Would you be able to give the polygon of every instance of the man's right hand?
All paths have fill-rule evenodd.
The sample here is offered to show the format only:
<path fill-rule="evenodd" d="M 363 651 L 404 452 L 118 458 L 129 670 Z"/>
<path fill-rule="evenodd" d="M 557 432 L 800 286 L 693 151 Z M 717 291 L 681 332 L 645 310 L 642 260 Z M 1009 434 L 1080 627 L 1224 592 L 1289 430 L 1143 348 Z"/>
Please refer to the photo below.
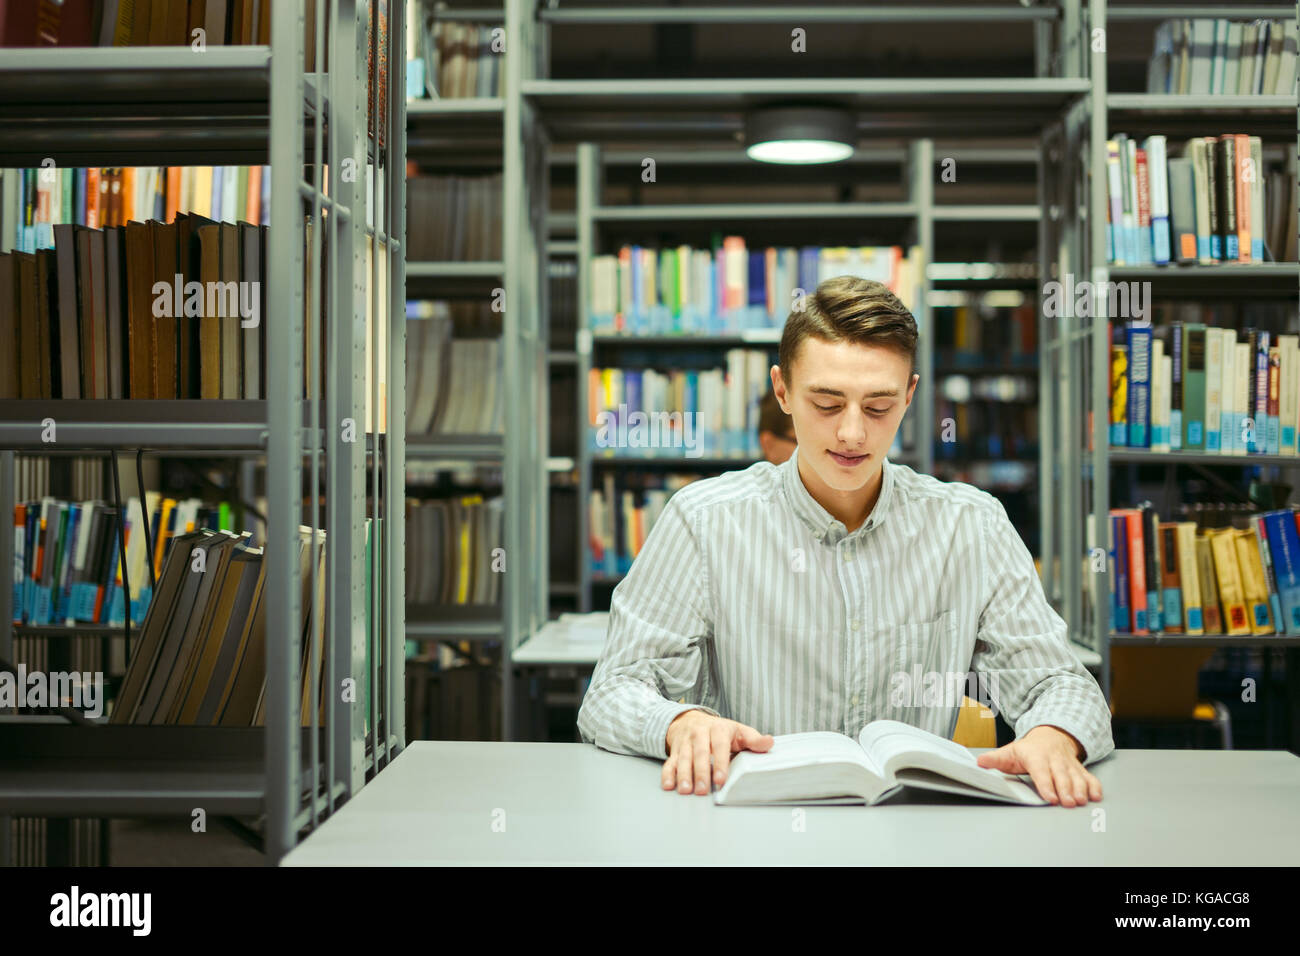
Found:
<path fill-rule="evenodd" d="M 775 741 L 771 734 L 761 734 L 753 728 L 732 720 L 714 716 L 702 710 L 689 710 L 681 713 L 671 722 L 666 735 L 667 759 L 663 765 L 661 777 L 663 789 L 705 795 L 710 792 L 710 759 L 713 767 L 713 782 L 719 787 L 725 782 L 731 755 L 742 750 L 766 752 Z"/>

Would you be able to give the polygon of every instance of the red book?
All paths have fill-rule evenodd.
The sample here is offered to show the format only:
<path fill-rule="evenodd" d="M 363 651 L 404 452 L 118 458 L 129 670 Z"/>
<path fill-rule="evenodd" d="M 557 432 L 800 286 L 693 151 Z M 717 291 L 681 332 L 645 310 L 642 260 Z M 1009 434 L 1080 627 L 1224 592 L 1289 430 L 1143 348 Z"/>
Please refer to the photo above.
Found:
<path fill-rule="evenodd" d="M 1127 523 L 1127 535 L 1129 556 L 1130 622 L 1130 632 L 1135 635 L 1149 635 L 1147 612 L 1147 587 L 1145 575 L 1145 557 L 1142 514 L 1139 509 L 1115 509 L 1114 513 L 1125 516 Z"/>

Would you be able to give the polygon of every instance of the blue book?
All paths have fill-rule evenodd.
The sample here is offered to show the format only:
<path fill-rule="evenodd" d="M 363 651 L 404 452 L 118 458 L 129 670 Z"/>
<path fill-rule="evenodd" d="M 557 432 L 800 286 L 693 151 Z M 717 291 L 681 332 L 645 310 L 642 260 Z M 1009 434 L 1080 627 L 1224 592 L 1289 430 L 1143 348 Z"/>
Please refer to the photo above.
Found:
<path fill-rule="evenodd" d="M 766 310 L 767 297 L 766 288 L 766 260 L 764 251 L 750 249 L 748 253 L 748 290 L 747 304 L 751 306 L 761 306 Z"/>
<path fill-rule="evenodd" d="M 1128 447 L 1150 448 L 1151 331 L 1150 327 L 1138 327 L 1130 322 L 1127 327 L 1128 371 L 1128 411 Z"/>
<path fill-rule="evenodd" d="M 1290 509 L 1265 512 L 1262 516 L 1266 531 L 1273 566 L 1281 613 L 1278 618 L 1279 626 L 1287 635 L 1300 635 L 1300 534 L 1297 530 L 1295 514 Z"/>

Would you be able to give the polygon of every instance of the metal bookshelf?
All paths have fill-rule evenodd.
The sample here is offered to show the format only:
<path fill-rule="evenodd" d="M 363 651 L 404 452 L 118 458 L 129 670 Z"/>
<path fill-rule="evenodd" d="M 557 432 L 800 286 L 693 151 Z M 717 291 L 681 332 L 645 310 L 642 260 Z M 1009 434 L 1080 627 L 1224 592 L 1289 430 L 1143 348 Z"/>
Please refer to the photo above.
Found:
<path fill-rule="evenodd" d="M 148 816 L 207 812 L 265 818 L 264 853 L 273 863 L 401 752 L 405 742 L 402 672 L 404 408 L 404 262 L 404 3 L 388 3 L 387 54 L 373 57 L 372 88 L 381 90 L 380 63 L 387 60 L 387 113 L 368 136 L 367 76 L 369 7 L 365 0 L 329 0 L 316 6 L 316 67 L 305 68 L 305 0 L 277 4 L 269 46 L 216 47 L 199 54 L 187 47 L 8 50 L 0 58 L 0 100 L 23 108 L 0 110 L 0 160 L 4 165 L 169 164 L 270 163 L 271 187 L 267 351 L 267 399 L 260 401 L 0 401 L 0 512 L 12 512 L 16 454 L 207 451 L 265 459 L 268 512 L 266 568 L 268 594 L 266 727 L 53 725 L 16 718 L 0 723 L 0 858 L 8 855 L 9 816 Z M 325 573 L 324 699 L 309 682 L 310 726 L 300 725 L 300 638 L 309 608 L 300 607 L 299 526 L 328 529 Z M 0 657 L 13 654 L 12 590 L 0 588 Z M 372 682 L 370 714 L 338 700 L 345 680 Z M 320 305 L 327 341 L 303 335 L 304 295 Z M 385 530 L 373 552 L 371 606 L 366 605 L 366 518 Z M 365 435 L 366 402 L 389 413 L 383 441 Z M 325 190 L 324 169 L 349 163 L 375 167 L 373 177 L 333 175 Z M 303 505 L 304 474 L 325 491 L 325 504 Z M 38 422 L 46 416 L 58 421 L 57 449 L 42 442 Z M 300 395 L 304 363 L 312 370 L 314 401 Z M 0 553 L 0 573 L 9 581 L 15 556 L 10 548 Z M 345 439 L 347 421 L 359 423 L 363 441 Z M 367 619 L 373 623 L 367 675 Z M 362 384 L 369 354 L 371 391 Z M 325 73 L 326 28 L 331 69 Z M 307 219 L 318 224 L 306 242 Z"/>
<path fill-rule="evenodd" d="M 1061 47 L 1064 68 L 1090 77 L 1086 99 L 1042 135 L 1047 158 L 1040 183 L 1045 218 L 1040 258 L 1043 277 L 1073 274 L 1095 283 L 1123 280 L 1150 281 L 1156 298 L 1295 298 L 1300 268 L 1295 262 L 1187 266 L 1120 266 L 1106 260 L 1106 143 L 1111 129 L 1137 134 L 1210 135 L 1238 128 L 1274 141 L 1297 137 L 1297 100 L 1290 96 L 1171 95 L 1109 92 L 1107 74 L 1108 54 L 1085 41 L 1114 24 L 1151 26 L 1162 19 L 1182 17 L 1295 19 L 1295 6 L 1217 4 L 1160 6 L 1120 4 L 1091 0 L 1074 4 L 1063 26 L 1065 36 L 1076 38 Z M 1086 607 L 1082 588 L 1086 511 L 1094 514 L 1093 541 L 1107 541 L 1111 464 L 1153 463 L 1172 469 L 1185 466 L 1300 468 L 1300 459 L 1281 456 L 1224 456 L 1190 452 L 1161 453 L 1109 447 L 1109 344 L 1105 315 L 1081 319 L 1070 316 L 1042 324 L 1041 468 L 1044 546 L 1043 577 L 1047 592 L 1074 634 L 1085 635 L 1102 657 L 1101 687 L 1110 692 L 1110 647 L 1122 645 L 1288 647 L 1289 666 L 1300 666 L 1300 638 L 1283 635 L 1252 637 L 1117 634 L 1110 631 L 1109 582 L 1105 571 L 1091 576 L 1092 604 Z M 1084 412 L 1092 414 L 1091 437 L 1085 431 Z"/>
<path fill-rule="evenodd" d="M 547 487 L 545 431 L 548 420 L 546 374 L 548 322 L 544 247 L 548 180 L 544 163 L 546 136 L 518 91 L 545 30 L 521 3 L 503 8 L 427 9 L 437 19 L 505 24 L 506 50 L 521 52 L 503 59 L 503 96 L 436 100 L 410 100 L 407 106 L 407 154 L 432 166 L 502 170 L 502 257 L 498 260 L 405 263 L 411 297 L 491 299 L 497 289 L 504 290 L 502 388 L 508 388 L 504 435 L 408 435 L 407 452 L 409 458 L 455 466 L 469 462 L 501 466 L 505 504 L 505 568 L 500 606 L 410 606 L 404 632 L 407 639 L 441 644 L 465 641 L 499 643 L 503 734 L 508 741 L 516 738 L 516 689 L 511 658 L 514 649 L 546 621 Z"/>

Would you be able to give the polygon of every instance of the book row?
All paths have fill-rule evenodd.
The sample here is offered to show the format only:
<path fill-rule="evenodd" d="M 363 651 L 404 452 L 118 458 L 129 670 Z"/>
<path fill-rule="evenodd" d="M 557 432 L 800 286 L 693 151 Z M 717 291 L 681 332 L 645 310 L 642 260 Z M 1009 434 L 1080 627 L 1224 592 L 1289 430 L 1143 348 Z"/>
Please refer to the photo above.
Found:
<path fill-rule="evenodd" d="M 1296 261 L 1296 198 L 1294 153 L 1287 160 L 1286 169 L 1265 173 L 1261 137 L 1236 134 L 1192 138 L 1185 143 L 1181 156 L 1169 157 L 1166 137 L 1154 134 L 1139 143 L 1121 132 L 1107 142 L 1107 259 L 1114 265 L 1152 265 L 1233 262 Z"/>
<path fill-rule="evenodd" d="M 498 260 L 502 254 L 501 244 L 503 188 L 500 173 L 483 176 L 438 176 L 420 175 L 408 168 L 407 189 L 407 222 L 408 262 Z"/>
<path fill-rule="evenodd" d="M 0 192 L 5 206 L 0 218 L 7 232 L 0 245 L 27 252 L 54 246 L 53 226 L 61 222 L 93 228 L 125 225 L 130 221 L 156 220 L 171 224 L 181 212 L 216 220 L 241 221 L 268 226 L 270 177 L 266 166 L 188 166 L 184 167 L 34 168 L 0 170 Z"/>
<path fill-rule="evenodd" d="M 202 29 L 204 45 L 269 44 L 272 0 L 13 0 L 0 6 L 0 46 L 102 46 L 191 45 L 195 29 Z"/>
<path fill-rule="evenodd" d="M 428 319 L 408 319 L 406 346 L 406 426 L 408 435 L 443 434 L 504 434 L 503 343 L 500 338 L 453 338 L 451 318 L 436 316 Z"/>
<path fill-rule="evenodd" d="M 15 505 L 13 520 L 13 623 L 33 626 L 91 624 L 118 626 L 125 624 L 128 598 L 132 623 L 138 626 L 144 619 L 152 599 L 152 581 L 160 572 L 172 538 L 204 527 L 232 528 L 233 509 L 228 502 L 205 503 L 197 499 L 172 499 L 150 491 L 145 498 L 151 528 L 146 538 L 139 498 L 129 498 L 123 515 L 105 501 L 67 501 L 48 497 Z M 120 558 L 125 551 L 125 574 Z"/>
<path fill-rule="evenodd" d="M 936 363 L 944 365 L 1023 365 L 1032 372 L 1037 366 L 1038 315 L 1031 300 L 1014 307 L 989 307 L 982 304 L 937 307 L 933 309 Z"/>
<path fill-rule="evenodd" d="M 178 214 L 174 222 L 129 222 L 126 226 L 95 229 L 68 224 L 54 225 L 54 249 L 0 254 L 0 339 L 17 344 L 0 363 L 0 397 L 63 399 L 253 399 L 265 397 L 264 383 L 267 227 L 244 223 L 218 223 L 196 215 Z"/>
<path fill-rule="evenodd" d="M 736 348 L 725 351 L 723 367 L 702 369 L 670 369 L 592 368 L 588 376 L 589 443 L 593 453 L 602 456 L 662 456 L 758 458 L 760 451 L 757 432 L 760 399 L 770 390 L 771 357 L 765 350 Z"/>
<path fill-rule="evenodd" d="M 913 305 L 919 255 L 905 253 L 901 247 L 793 247 L 749 249 L 741 236 L 727 236 L 712 249 L 698 249 L 688 245 L 660 248 L 626 245 L 615 254 L 594 256 L 591 263 L 590 315 L 593 332 L 637 334 L 665 334 L 684 332 L 723 334 L 744 330 L 782 328 L 789 313 L 800 305 L 795 296 L 810 295 L 824 278 L 849 274 L 883 283 L 907 305 Z"/>
<path fill-rule="evenodd" d="M 593 488 L 589 500 L 589 557 L 593 573 L 607 577 L 617 577 L 626 574 L 673 492 L 696 479 L 699 475 L 679 474 L 640 476 L 640 480 L 631 480 L 637 487 L 625 487 L 628 482 L 618 483 L 613 474 L 605 474 L 601 487 Z"/>
<path fill-rule="evenodd" d="M 445 499 L 423 500 L 408 498 L 406 502 L 406 597 L 408 606 L 495 605 L 500 603 L 502 578 L 507 569 L 504 548 L 504 498 L 472 494 Z"/>
<path fill-rule="evenodd" d="M 1300 334 L 1273 335 L 1267 330 L 1249 327 L 1241 331 L 1175 322 L 1168 328 L 1168 342 L 1151 327 L 1134 322 L 1112 328 L 1110 383 L 1110 445 L 1164 451 L 1185 450 L 1236 456 L 1255 454 L 1296 455 L 1300 410 Z"/>
<path fill-rule="evenodd" d="M 409 99 L 427 99 L 501 96 L 504 32 L 503 27 L 427 17 L 423 0 L 407 0 L 406 94 Z"/>
<path fill-rule="evenodd" d="M 1246 95 L 1293 94 L 1296 82 L 1297 44 L 1297 23 L 1293 20 L 1257 20 L 1241 21 L 1219 18 L 1181 18 L 1163 21 L 1155 30 L 1154 51 L 1148 62 L 1147 89 L 1148 93 Z"/>
<path fill-rule="evenodd" d="M 173 537 L 152 603 L 135 646 L 110 716 L 110 724 L 264 725 L 267 693 L 266 666 L 266 612 L 273 597 L 265 591 L 266 567 L 263 549 L 247 547 L 246 539 L 230 533 L 198 530 Z M 324 709 L 325 559 L 325 532 L 301 528 L 298 539 L 302 625 L 299 668 L 300 718 L 304 725 L 311 722 L 310 689 L 314 681 L 321 713 Z M 361 683 L 364 697 L 369 698 L 369 665 Z M 372 545 L 367 527 L 367 550 Z"/>
<path fill-rule="evenodd" d="M 1248 515 L 1244 528 L 1201 529 L 1192 521 L 1162 522 L 1149 502 L 1137 508 L 1112 509 L 1109 514 L 1107 550 L 1113 630 L 1138 635 L 1153 634 L 1300 635 L 1300 515 L 1290 508 Z"/>

